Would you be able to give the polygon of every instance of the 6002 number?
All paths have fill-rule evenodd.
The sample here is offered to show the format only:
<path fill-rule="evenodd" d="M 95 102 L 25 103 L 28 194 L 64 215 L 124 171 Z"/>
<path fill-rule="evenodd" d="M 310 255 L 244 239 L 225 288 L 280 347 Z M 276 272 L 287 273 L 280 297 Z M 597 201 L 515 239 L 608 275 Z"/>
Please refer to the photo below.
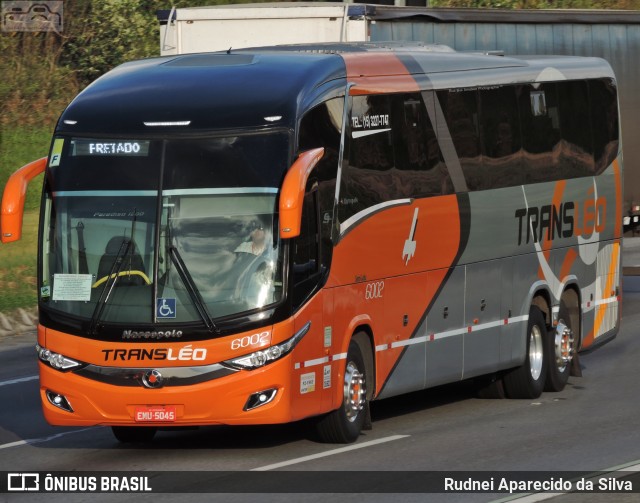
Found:
<path fill-rule="evenodd" d="M 231 349 L 236 350 L 249 347 L 256 346 L 260 347 L 268 345 L 270 340 L 270 332 L 263 332 L 240 338 L 234 339 L 231 343 Z"/>
<path fill-rule="evenodd" d="M 380 282 L 375 282 L 367 284 L 365 288 L 365 299 L 368 300 L 382 298 L 383 294 L 384 285 L 384 281 L 378 281 Z"/>

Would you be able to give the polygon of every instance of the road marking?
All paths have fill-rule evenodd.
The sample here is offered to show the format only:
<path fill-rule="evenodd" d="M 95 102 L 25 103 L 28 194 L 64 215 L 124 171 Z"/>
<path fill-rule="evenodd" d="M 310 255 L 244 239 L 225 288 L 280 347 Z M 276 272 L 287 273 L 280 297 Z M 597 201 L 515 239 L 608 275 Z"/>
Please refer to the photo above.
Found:
<path fill-rule="evenodd" d="M 15 447 L 26 445 L 30 445 L 49 441 L 68 435 L 83 432 L 95 428 L 94 426 L 89 428 L 85 428 L 78 430 L 64 432 L 53 435 L 46 437 L 31 439 L 21 440 L 5 444 L 0 445 L 0 450 Z"/>
<path fill-rule="evenodd" d="M 586 474 L 583 480 L 593 480 L 594 482 L 598 479 L 607 476 L 613 478 L 618 478 L 627 476 L 631 473 L 636 472 L 640 472 L 640 460 L 636 460 L 625 464 L 612 467 L 599 471 L 594 474 Z M 516 495 L 494 501 L 491 503 L 504 503 L 508 502 L 527 503 L 534 503 L 551 499 L 562 495 L 571 493 L 571 491 L 563 492 L 533 493 L 521 495 Z"/>
<path fill-rule="evenodd" d="M 409 437 L 409 435 L 396 435 L 379 439 L 332 450 L 316 454 L 293 459 L 253 469 L 250 471 L 267 471 L 304 462 L 342 453 L 392 441 Z"/>
<path fill-rule="evenodd" d="M 37 375 L 33 376 L 31 376 L 5 381 L 0 381 L 0 387 L 7 385 L 15 384 L 23 382 L 34 381 L 32 380 L 36 380 L 40 377 Z"/>

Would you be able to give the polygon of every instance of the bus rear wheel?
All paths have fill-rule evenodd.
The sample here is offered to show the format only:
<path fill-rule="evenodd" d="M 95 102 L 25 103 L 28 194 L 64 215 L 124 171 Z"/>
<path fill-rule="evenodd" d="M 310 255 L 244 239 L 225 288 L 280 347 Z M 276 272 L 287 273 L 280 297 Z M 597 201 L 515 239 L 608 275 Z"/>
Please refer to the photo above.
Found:
<path fill-rule="evenodd" d="M 123 443 L 146 443 L 151 441 L 155 435 L 157 428 L 153 427 L 135 426 L 113 426 L 112 431 L 117 440 Z"/>
<path fill-rule="evenodd" d="M 343 383 L 343 401 L 341 406 L 336 410 L 320 418 L 316 424 L 316 432 L 320 441 L 327 443 L 350 443 L 355 441 L 359 436 L 363 428 L 368 412 L 369 403 L 367 399 L 367 379 L 363 354 L 360 340 L 355 337 L 351 340 L 348 351 Z"/>
<path fill-rule="evenodd" d="M 545 345 L 548 338 L 547 329 L 544 317 L 538 307 L 532 306 L 530 310 L 528 324 L 526 354 L 524 364 L 504 375 L 504 384 L 506 393 L 509 398 L 533 399 L 539 397 L 544 389 L 547 374 L 548 356 Z"/>

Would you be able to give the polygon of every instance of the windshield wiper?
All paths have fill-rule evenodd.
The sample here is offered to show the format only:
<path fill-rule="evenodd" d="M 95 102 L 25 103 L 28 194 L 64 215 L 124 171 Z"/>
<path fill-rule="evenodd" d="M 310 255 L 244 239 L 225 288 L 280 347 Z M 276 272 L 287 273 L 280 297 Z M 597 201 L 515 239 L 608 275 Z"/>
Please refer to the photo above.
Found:
<path fill-rule="evenodd" d="M 215 324 L 192 278 L 177 248 L 173 246 L 168 247 L 171 259 L 176 269 L 184 284 L 191 299 L 195 306 L 198 313 L 209 331 L 212 332 L 220 333 L 220 329 Z"/>
<path fill-rule="evenodd" d="M 86 247 L 84 241 L 84 224 L 80 221 L 75 228 L 77 232 L 78 246 L 79 274 L 88 274 L 88 266 L 86 254 Z"/>
<path fill-rule="evenodd" d="M 105 284 L 101 291 L 99 298 L 91 318 L 90 333 L 95 334 L 98 323 L 119 276 L 125 262 L 123 258 L 133 245 L 132 240 L 125 237 L 124 236 L 122 242 L 116 254 Z"/>
<path fill-rule="evenodd" d="M 133 216 L 131 224 L 131 237 L 127 238 L 123 236 L 120 246 L 116 254 L 106 281 L 102 289 L 91 319 L 90 329 L 90 333 L 95 334 L 97 326 L 113 290 L 119 278 L 125 262 L 124 258 L 127 253 L 131 250 L 129 261 L 129 271 L 131 271 L 132 265 L 132 258 L 135 251 L 134 239 L 137 216 L 137 208 L 133 207 Z"/>

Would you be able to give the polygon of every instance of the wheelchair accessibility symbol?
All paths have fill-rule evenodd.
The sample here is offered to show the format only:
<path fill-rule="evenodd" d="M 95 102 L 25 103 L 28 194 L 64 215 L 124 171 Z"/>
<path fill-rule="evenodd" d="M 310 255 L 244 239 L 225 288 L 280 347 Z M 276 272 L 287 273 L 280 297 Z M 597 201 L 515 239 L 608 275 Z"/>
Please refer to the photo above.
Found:
<path fill-rule="evenodd" d="M 159 319 L 176 318 L 176 298 L 157 298 L 156 303 L 156 317 Z"/>

